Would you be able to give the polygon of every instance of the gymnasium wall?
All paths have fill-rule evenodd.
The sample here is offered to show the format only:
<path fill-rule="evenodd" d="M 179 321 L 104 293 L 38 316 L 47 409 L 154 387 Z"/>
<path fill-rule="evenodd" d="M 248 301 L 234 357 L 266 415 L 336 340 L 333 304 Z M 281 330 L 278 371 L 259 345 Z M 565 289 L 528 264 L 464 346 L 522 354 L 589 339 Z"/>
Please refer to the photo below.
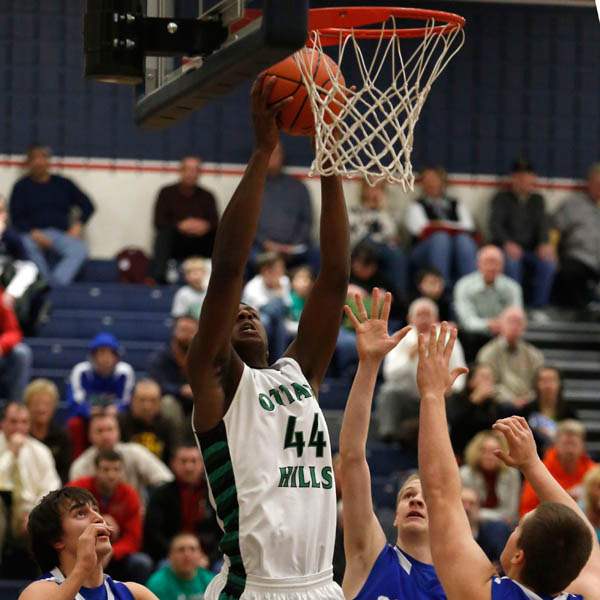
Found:
<path fill-rule="evenodd" d="M 134 127 L 132 116 L 133 91 L 129 88 L 84 81 L 81 29 L 83 3 L 70 0 L 0 0 L 0 64 L 3 70 L 0 115 L 0 193 L 7 195 L 18 173 L 21 156 L 28 144 L 39 142 L 51 146 L 60 165 L 88 192 L 99 208 L 87 231 L 94 256 L 110 256 L 128 243 L 150 247 L 152 206 L 157 189 L 174 178 L 175 161 L 183 154 L 198 153 L 206 159 L 208 168 L 204 180 L 224 207 L 251 149 L 247 86 L 193 116 L 190 120 L 165 132 L 145 132 Z M 561 201 L 589 164 L 600 157 L 600 29 L 594 9 L 453 2 L 427 5 L 456 11 L 468 17 L 467 44 L 434 86 L 417 130 L 414 159 L 417 168 L 428 162 L 444 164 L 459 185 L 452 191 L 461 195 L 482 218 L 497 175 L 505 173 L 514 156 L 530 156 L 550 190 L 552 203 Z M 303 176 L 310 161 L 310 147 L 305 139 L 285 138 L 288 161 Z M 401 213 L 404 196 L 397 190 L 389 191 Z M 312 2 L 316 6 L 356 3 L 358 2 Z M 355 197 L 356 184 L 348 183 L 349 197 Z M 308 182 L 312 191 L 319 191 L 315 182 Z M 373 4 L 398 4 L 379 0 Z"/>

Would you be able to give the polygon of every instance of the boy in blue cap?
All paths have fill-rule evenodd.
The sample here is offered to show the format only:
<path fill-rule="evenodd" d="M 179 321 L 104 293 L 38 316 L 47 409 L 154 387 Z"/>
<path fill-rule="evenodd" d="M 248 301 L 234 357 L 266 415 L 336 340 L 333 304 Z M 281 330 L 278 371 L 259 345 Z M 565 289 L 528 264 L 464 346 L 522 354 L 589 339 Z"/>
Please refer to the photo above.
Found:
<path fill-rule="evenodd" d="M 135 381 L 134 370 L 130 364 L 120 360 L 121 350 L 117 338 L 111 333 L 101 332 L 92 339 L 89 346 L 89 360 L 81 362 L 74 366 L 70 374 L 67 395 L 70 416 L 68 426 L 74 447 L 74 457 L 87 448 L 87 424 L 90 414 L 97 412 L 107 412 L 115 414 L 129 404 Z"/>

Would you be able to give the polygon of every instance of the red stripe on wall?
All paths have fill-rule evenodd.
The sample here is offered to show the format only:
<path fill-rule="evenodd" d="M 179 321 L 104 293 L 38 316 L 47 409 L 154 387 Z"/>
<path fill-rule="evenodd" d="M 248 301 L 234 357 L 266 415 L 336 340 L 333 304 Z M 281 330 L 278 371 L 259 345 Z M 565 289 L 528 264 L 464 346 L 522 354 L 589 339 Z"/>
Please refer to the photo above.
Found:
<path fill-rule="evenodd" d="M 176 166 L 160 166 L 137 164 L 121 164 L 96 162 L 90 163 L 82 161 L 53 161 L 52 166 L 56 168 L 67 169 L 95 171 L 153 173 L 177 173 L 180 169 Z M 449 184 L 470 187 L 484 187 L 495 188 L 502 184 L 503 179 L 488 178 L 474 179 L 449 176 L 448 180 Z M 537 187 L 540 189 L 552 191 L 581 191 L 585 189 L 585 183 L 580 181 L 571 183 L 555 183 L 541 179 Z M 242 176 L 244 172 L 243 168 L 210 168 L 204 167 L 201 173 L 212 175 Z M 5 159 L 0 161 L 0 167 L 24 167 L 23 161 Z M 294 172 L 294 176 L 300 179 L 310 179 L 307 172 L 303 173 Z"/>

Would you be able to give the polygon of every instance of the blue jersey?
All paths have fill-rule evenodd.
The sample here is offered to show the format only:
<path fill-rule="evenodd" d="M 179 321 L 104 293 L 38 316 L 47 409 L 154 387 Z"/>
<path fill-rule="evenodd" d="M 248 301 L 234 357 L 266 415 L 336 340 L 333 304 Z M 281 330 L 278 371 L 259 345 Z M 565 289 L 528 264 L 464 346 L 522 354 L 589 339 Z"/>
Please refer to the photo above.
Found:
<path fill-rule="evenodd" d="M 546 596 L 541 596 L 523 586 L 508 577 L 497 577 L 492 580 L 492 591 L 491 596 L 492 600 L 583 600 L 583 596 L 564 593 L 554 597 Z"/>
<path fill-rule="evenodd" d="M 363 587 L 354 600 L 446 600 L 446 596 L 435 572 L 433 565 L 420 562 L 403 552 L 399 548 L 388 544 L 384 548 L 378 557 Z"/>
<path fill-rule="evenodd" d="M 112 580 L 110 576 L 105 575 L 103 584 L 95 588 L 88 588 L 82 587 L 73 600 L 135 600 L 133 595 L 127 586 L 120 582 Z M 41 580 L 54 581 L 60 585 L 66 578 L 57 567 L 51 571 L 42 575 Z"/>

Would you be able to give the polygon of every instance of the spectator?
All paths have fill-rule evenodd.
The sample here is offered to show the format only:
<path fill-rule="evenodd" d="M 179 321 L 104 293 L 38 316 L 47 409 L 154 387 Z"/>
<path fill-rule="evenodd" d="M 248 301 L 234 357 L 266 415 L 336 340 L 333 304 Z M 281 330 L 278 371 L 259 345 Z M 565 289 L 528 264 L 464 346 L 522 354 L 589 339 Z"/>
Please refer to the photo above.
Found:
<path fill-rule="evenodd" d="M 89 436 L 92 446 L 88 449 L 72 463 L 69 475 L 71 480 L 94 475 L 95 471 L 95 459 L 99 451 L 108 450 L 115 450 L 122 456 L 125 473 L 125 480 L 145 498 L 146 486 L 157 486 L 174 478 L 168 467 L 146 448 L 137 443 L 129 442 L 121 442 L 118 421 L 114 415 L 100 413 L 91 415 L 89 425 Z"/>
<path fill-rule="evenodd" d="M 452 444 L 455 454 L 462 458 L 465 448 L 471 439 L 480 431 L 489 430 L 497 419 L 511 416 L 514 411 L 505 405 L 497 402 L 494 373 L 489 365 L 481 364 L 471 368 L 468 374 L 465 389 L 449 400 L 448 415 Z"/>
<path fill-rule="evenodd" d="M 461 495 L 464 508 L 467 515 L 473 536 L 490 561 L 499 568 L 500 566 L 500 557 L 512 530 L 506 522 L 499 520 L 482 520 L 480 512 L 480 503 L 479 496 L 476 490 L 470 487 L 463 486 Z"/>
<path fill-rule="evenodd" d="M 492 200 L 489 224 L 493 243 L 504 249 L 505 258 L 505 273 L 529 291 L 528 298 L 530 307 L 537 309 L 546 306 L 550 299 L 556 266 L 556 257 L 554 249 L 549 240 L 549 220 L 543 196 L 535 192 L 537 178 L 532 165 L 527 160 L 517 160 L 512 169 L 509 189 L 497 193 Z"/>
<path fill-rule="evenodd" d="M 74 458 L 78 456 L 90 445 L 87 435 L 87 424 L 91 414 L 106 411 L 115 414 L 129 404 L 135 379 L 134 371 L 130 364 L 120 360 L 120 348 L 118 340 L 111 333 L 103 332 L 95 336 L 89 344 L 90 359 L 74 366 L 71 372 L 67 389 L 67 398 L 70 417 L 67 424 L 73 447 Z"/>
<path fill-rule="evenodd" d="M 309 264 L 315 274 L 319 269 L 319 256 L 311 237 L 313 219 L 311 199 L 306 186 L 298 180 L 286 174 L 282 170 L 284 159 L 284 151 L 280 142 L 270 157 L 262 207 L 257 232 L 252 261 L 260 254 L 267 252 L 275 252 L 283 257 L 288 267 Z"/>
<path fill-rule="evenodd" d="M 386 357 L 384 362 L 383 371 L 385 382 L 379 391 L 376 416 L 380 436 L 387 440 L 397 439 L 409 446 L 416 447 L 416 438 L 418 430 L 419 396 L 416 379 L 418 356 L 417 340 L 419 335 L 429 338 L 431 326 L 438 323 L 437 307 L 430 299 L 420 298 L 411 303 L 408 314 L 408 321 L 412 329 Z M 458 340 L 454 347 L 450 363 L 452 369 L 465 366 L 464 355 Z M 459 393 L 464 388 L 465 378 L 461 376 L 453 383 L 452 392 Z"/>
<path fill-rule="evenodd" d="M 478 271 L 465 276 L 458 281 L 454 290 L 454 310 L 459 323 L 459 330 L 469 361 L 473 360 L 480 347 L 500 332 L 500 315 L 504 309 L 510 306 L 523 306 L 521 287 L 512 279 L 502 274 L 504 260 L 502 253 L 497 247 L 489 245 L 480 249 L 478 256 Z"/>
<path fill-rule="evenodd" d="M 56 386 L 51 380 L 39 378 L 34 380 L 25 388 L 24 401 L 29 411 L 30 417 L 30 435 L 49 448 L 54 460 L 57 471 L 63 484 L 68 480 L 68 472 L 71 461 L 71 446 L 69 437 L 64 429 L 57 424 L 54 419 L 60 397 Z"/>
<path fill-rule="evenodd" d="M 539 452 L 543 454 L 547 448 L 555 442 L 558 421 L 575 418 L 575 413 L 564 400 L 562 378 L 557 368 L 548 366 L 542 366 L 536 372 L 534 384 L 535 399 L 524 407 L 521 413 L 527 420 L 536 440 Z"/>
<path fill-rule="evenodd" d="M 585 428 L 579 421 L 568 419 L 558 423 L 555 444 L 545 454 L 543 462 L 556 481 L 577 501 L 581 500 L 583 494 L 582 485 L 585 474 L 597 464 L 587 455 L 585 448 Z M 539 500 L 529 483 L 525 482 L 522 492 L 520 506 L 520 514 L 523 516 L 538 506 Z"/>
<path fill-rule="evenodd" d="M 186 315 L 175 319 L 170 345 L 158 351 L 151 356 L 148 365 L 148 375 L 160 385 L 163 398 L 163 412 L 169 416 L 180 429 L 183 425 L 185 417 L 191 416 L 193 398 L 192 392 L 187 380 L 185 369 L 185 362 L 187 353 L 198 326 L 198 320 Z M 165 395 L 169 396 L 171 400 L 166 402 Z M 189 422 L 186 423 L 189 430 Z"/>
<path fill-rule="evenodd" d="M 286 349 L 288 337 L 285 321 L 292 304 L 290 289 L 290 281 L 285 272 L 285 262 L 277 253 L 268 252 L 258 256 L 256 262 L 258 274 L 249 281 L 244 288 L 242 296 L 242 302 L 258 310 L 266 330 L 269 342 L 269 355 L 271 360 L 275 360 L 281 357 Z"/>
<path fill-rule="evenodd" d="M 7 224 L 8 214 L 5 198 L 0 195 L 0 281 L 4 290 L 4 302 L 12 307 L 21 300 L 26 292 L 38 277 L 39 272 L 37 266 L 31 261 L 18 232 Z"/>
<path fill-rule="evenodd" d="M 95 475 L 77 479 L 70 482 L 68 486 L 86 489 L 95 497 L 99 511 L 111 531 L 112 553 L 110 560 L 105 569 L 115 579 L 125 581 L 133 581 L 143 585 L 152 571 L 152 561 L 149 556 L 140 552 L 142 537 L 142 507 L 138 492 L 124 481 L 123 457 L 115 450 L 103 450 L 98 452 L 94 460 L 95 468 Z"/>
<path fill-rule="evenodd" d="M 519 471 L 506 467 L 496 454 L 500 450 L 508 451 L 507 443 L 502 436 L 490 430 L 478 433 L 467 446 L 465 452 L 465 464 L 459 469 L 463 486 L 473 488 L 477 492 L 481 506 L 480 515 L 482 520 L 502 520 L 510 524 L 516 522 L 518 513 L 519 495 L 521 484 Z"/>
<path fill-rule="evenodd" d="M 361 185 L 360 203 L 350 208 L 349 216 L 351 243 L 352 249 L 362 242 L 367 242 L 376 252 L 378 262 L 387 279 L 394 282 L 394 286 L 406 294 L 407 290 L 407 263 L 404 254 L 398 244 L 398 228 L 395 222 L 385 207 L 385 200 L 386 182 L 380 182 L 372 187 L 366 180 L 362 180 Z"/>
<path fill-rule="evenodd" d="M 22 235 L 23 241 L 30 257 L 46 280 L 56 286 L 65 286 L 72 282 L 87 258 L 88 250 L 82 238 L 83 228 L 94 212 L 94 206 L 86 195 L 69 179 L 50 173 L 50 153 L 47 147 L 33 146 L 27 152 L 27 165 L 29 172 L 14 185 L 10 200 L 10 216 L 12 224 Z M 48 263 L 49 254 L 59 258 L 52 271 Z M 77 218 L 73 221 L 72 216 L 74 210 L 79 212 Z"/>
<path fill-rule="evenodd" d="M 168 465 L 175 442 L 175 431 L 172 422 L 161 414 L 161 393 L 159 385 L 151 379 L 142 379 L 135 385 L 131 403 L 126 410 L 118 415 L 122 440 L 126 442 L 135 442 L 145 447 L 164 463 Z"/>
<path fill-rule="evenodd" d="M 4 301 L 3 293 L 0 289 L 0 383 L 2 387 L 0 398 L 11 400 L 21 400 L 25 388 L 29 379 L 32 361 L 32 352 L 28 345 L 22 342 L 23 336 L 14 312 Z"/>
<path fill-rule="evenodd" d="M 150 496 L 146 513 L 144 536 L 144 548 L 157 563 L 168 555 L 170 543 L 177 534 L 183 532 L 194 534 L 200 538 L 202 546 L 207 553 L 212 563 L 220 556 L 218 546 L 221 534 L 208 501 L 208 492 L 204 474 L 204 464 L 197 446 L 180 446 L 175 450 L 171 465 L 175 479 L 156 488 Z"/>
<path fill-rule="evenodd" d="M 212 193 L 197 185 L 202 163 L 198 157 L 188 156 L 182 159 L 180 165 L 180 182 L 164 187 L 160 190 L 154 211 L 154 226 L 156 230 L 153 263 L 153 276 L 158 282 L 165 283 L 167 264 L 169 260 L 180 261 L 193 256 L 211 257 L 217 227 L 219 218 L 215 199 Z"/>
<path fill-rule="evenodd" d="M 208 260 L 200 257 L 192 257 L 187 259 L 183 262 L 182 267 L 186 284 L 177 291 L 174 297 L 171 312 L 171 316 L 175 318 L 183 316 L 191 316 L 196 319 L 199 319 L 200 312 L 206 293 L 206 285 L 208 278 Z"/>
<path fill-rule="evenodd" d="M 527 323 L 526 317 L 522 308 L 516 306 L 505 309 L 502 313 L 500 319 L 500 334 L 481 348 L 477 356 L 477 363 L 489 365 L 494 373 L 496 396 L 500 402 L 511 403 L 520 408 L 532 401 L 534 394 L 534 384 L 537 371 L 544 363 L 543 353 L 523 339 Z"/>
<path fill-rule="evenodd" d="M 445 293 L 446 289 L 446 285 L 443 276 L 437 269 L 430 267 L 419 271 L 416 279 L 417 293 L 417 297 L 423 297 L 428 298 L 434 302 L 438 308 L 439 317 L 440 321 L 451 321 L 452 317 L 450 305 Z"/>
<path fill-rule="evenodd" d="M 473 219 L 467 208 L 458 200 L 446 195 L 447 174 L 442 167 L 428 167 L 423 170 L 421 176 L 421 184 L 423 195 L 409 205 L 406 217 L 406 226 L 414 241 L 412 260 L 417 269 L 435 267 L 441 274 L 447 284 L 474 271 L 476 267 L 477 245 L 473 237 L 475 227 Z"/>
<path fill-rule="evenodd" d="M 600 466 L 597 465 L 588 471 L 584 478 L 584 509 L 587 517 L 594 528 L 598 539 L 600 542 Z"/>
<path fill-rule="evenodd" d="M 581 309 L 597 296 L 592 292 L 600 281 L 600 162 L 589 167 L 587 181 L 587 193 L 579 195 L 564 203 L 554 216 L 554 224 L 560 233 L 560 268 L 555 288 L 559 299 L 565 306 Z"/>
<path fill-rule="evenodd" d="M 130 364 L 120 360 L 121 351 L 119 343 L 113 334 L 104 332 L 95 336 L 89 344 L 90 359 L 74 366 L 71 372 L 69 380 L 70 386 L 68 394 L 71 415 L 88 418 L 92 412 L 106 411 L 116 414 L 118 410 L 122 410 L 129 404 L 135 380 L 134 370 Z"/>
<path fill-rule="evenodd" d="M 203 597 L 204 592 L 215 574 L 206 569 L 207 558 L 203 553 L 197 537 L 189 533 L 182 533 L 175 536 L 171 542 L 169 550 L 169 564 L 161 568 L 150 577 L 147 586 L 160 600 L 197 600 Z"/>
<path fill-rule="evenodd" d="M 26 529 L 28 516 L 30 512 L 40 499 L 49 492 L 60 488 L 61 484 L 51 452 L 45 445 L 30 436 L 30 416 L 26 406 L 11 401 L 5 408 L 0 436 L 0 491 L 10 504 L 2 511 L 6 516 L 6 524 L 0 524 L 0 529 L 6 529 L 6 541 L 2 567 L 3 573 L 14 578 L 35 576 L 28 561 Z"/>
<path fill-rule="evenodd" d="M 307 299 L 314 284 L 314 275 L 309 266 L 301 266 L 294 270 L 291 277 L 291 289 L 290 294 L 291 300 L 291 304 L 288 315 L 287 328 L 290 333 L 296 333 L 299 321 Z"/>

